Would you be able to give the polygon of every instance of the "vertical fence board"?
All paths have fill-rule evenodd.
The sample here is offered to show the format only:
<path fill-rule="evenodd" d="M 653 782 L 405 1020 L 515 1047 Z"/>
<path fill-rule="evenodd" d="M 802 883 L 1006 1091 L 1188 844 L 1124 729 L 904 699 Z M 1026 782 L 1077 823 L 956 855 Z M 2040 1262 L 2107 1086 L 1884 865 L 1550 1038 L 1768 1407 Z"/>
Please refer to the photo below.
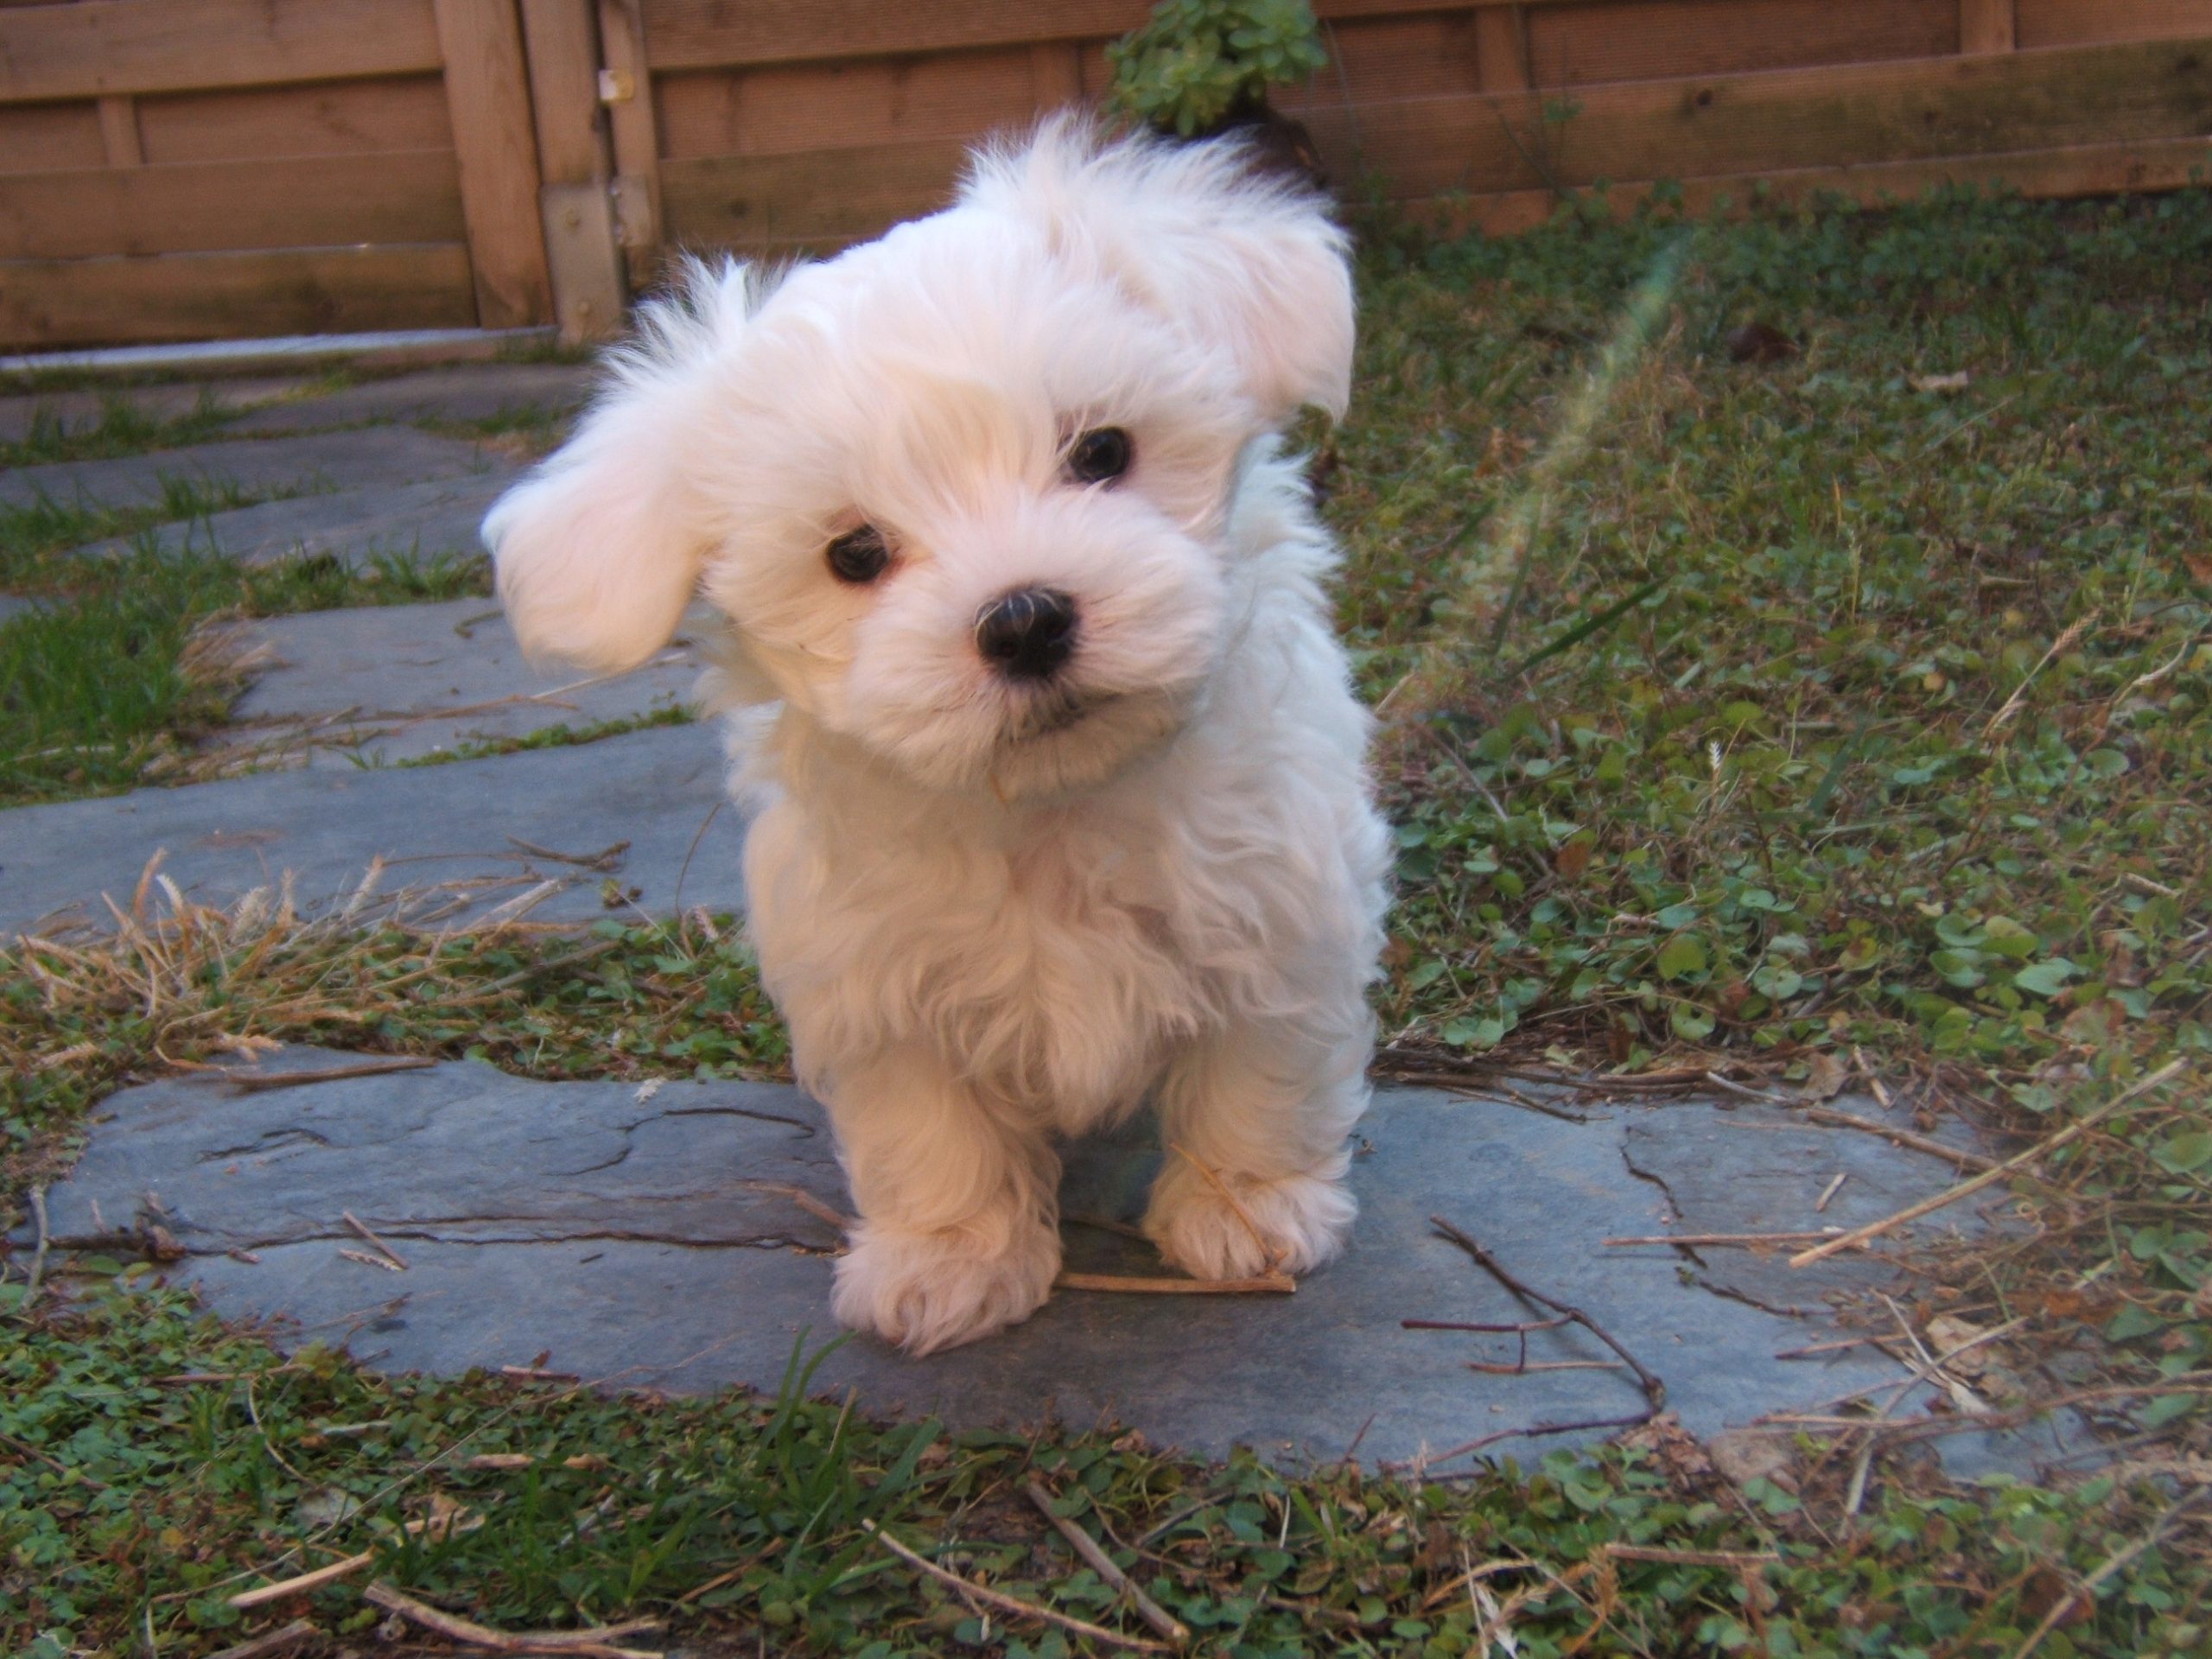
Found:
<path fill-rule="evenodd" d="M 2007 53 L 2016 49 L 2016 15 L 2014 0 L 1960 0 L 1960 50 L 1969 54 Z"/>
<path fill-rule="evenodd" d="M 552 309 L 538 201 L 538 167 L 519 22 L 512 0 L 436 0 L 435 10 L 480 325 L 488 327 L 524 326 L 550 321 Z"/>
<path fill-rule="evenodd" d="M 619 238 L 624 251 L 629 280 L 633 289 L 648 284 L 656 273 L 663 231 L 659 143 L 639 0 L 600 0 L 599 10 L 603 84 L 616 170 L 614 197 Z"/>
<path fill-rule="evenodd" d="M 134 166 L 143 164 L 145 156 L 136 111 L 136 100 L 128 94 L 103 96 L 96 102 L 105 157 L 110 166 Z"/>
<path fill-rule="evenodd" d="M 607 336 L 620 327 L 625 296 L 620 253 L 610 200 L 610 170 L 601 118 L 598 30 L 594 0 L 522 0 L 522 17 L 543 184 L 540 192 L 541 219 L 555 312 L 564 340 L 575 342 Z"/>
<path fill-rule="evenodd" d="M 1519 6 L 1484 7 L 1475 13 L 1477 57 L 1481 91 L 1495 92 L 1528 90 L 1531 83 L 1525 17 Z"/>

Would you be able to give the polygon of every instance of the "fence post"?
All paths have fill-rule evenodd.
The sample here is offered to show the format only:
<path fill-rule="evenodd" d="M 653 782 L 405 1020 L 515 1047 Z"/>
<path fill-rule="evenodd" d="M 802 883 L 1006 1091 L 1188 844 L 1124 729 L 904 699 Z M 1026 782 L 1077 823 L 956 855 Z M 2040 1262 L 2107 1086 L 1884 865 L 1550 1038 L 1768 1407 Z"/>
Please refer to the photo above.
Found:
<path fill-rule="evenodd" d="M 551 320 L 550 297 L 538 207 L 538 166 L 520 29 L 513 0 L 434 0 L 480 324 L 487 329 L 540 324 Z"/>
<path fill-rule="evenodd" d="M 522 18 L 542 178 L 539 201 L 555 311 L 564 342 L 574 343 L 613 334 L 620 326 L 625 289 L 612 200 L 607 149 L 601 118 L 599 38 L 593 0 L 522 0 Z"/>

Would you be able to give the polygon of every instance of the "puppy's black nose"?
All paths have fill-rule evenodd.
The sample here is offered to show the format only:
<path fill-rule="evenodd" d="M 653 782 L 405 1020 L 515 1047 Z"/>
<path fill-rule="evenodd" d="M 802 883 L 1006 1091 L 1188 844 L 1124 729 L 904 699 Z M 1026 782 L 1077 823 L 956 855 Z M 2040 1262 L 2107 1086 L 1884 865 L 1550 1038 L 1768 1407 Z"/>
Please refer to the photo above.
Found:
<path fill-rule="evenodd" d="M 1062 669 L 1072 653 L 1078 627 L 1074 600 L 1062 593 L 1044 588 L 1013 590 L 989 602 L 977 616 L 975 636 L 980 653 L 1004 676 L 1015 680 L 1044 679 Z"/>

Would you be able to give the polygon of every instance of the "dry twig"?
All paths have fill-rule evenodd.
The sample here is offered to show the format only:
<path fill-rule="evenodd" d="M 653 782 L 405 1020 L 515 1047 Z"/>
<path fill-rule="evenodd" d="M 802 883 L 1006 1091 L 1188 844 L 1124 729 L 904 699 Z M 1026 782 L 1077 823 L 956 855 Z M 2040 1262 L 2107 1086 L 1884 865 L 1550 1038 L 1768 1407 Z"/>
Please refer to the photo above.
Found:
<path fill-rule="evenodd" d="M 1898 1145 L 1939 1157 L 1959 1166 L 1984 1171 L 1995 1166 L 1996 1160 L 1903 1128 L 1825 1106 L 1815 1105 L 1800 1108 L 1800 1114 L 1810 1121 L 1831 1127 L 1850 1128 L 1874 1135 Z"/>
<path fill-rule="evenodd" d="M 308 1068 L 266 1072 L 219 1067 L 213 1075 L 239 1093 L 253 1093 L 338 1080 L 431 1068 L 440 1063 L 433 1058 L 419 1056 L 398 1056 L 327 1068 Z"/>
<path fill-rule="evenodd" d="M 1506 1270 L 1494 1256 L 1471 1237 L 1440 1217 L 1431 1216 L 1431 1224 L 1441 1236 L 1459 1246 L 1513 1294 L 1558 1314 L 1563 1321 L 1581 1326 L 1618 1356 L 1635 1376 L 1646 1401 L 1641 1411 L 1619 1417 L 1538 1424 L 1528 1427 L 1506 1429 L 1484 1435 L 1421 1461 L 1426 1465 L 1452 1460 L 1506 1439 L 1556 1434 L 1599 1428 L 1632 1427 L 1651 1421 L 1665 1408 L 1665 1383 L 1649 1370 L 1599 1323 L 1582 1310 L 1537 1291 Z"/>
<path fill-rule="evenodd" d="M 2077 1588 L 2058 1599 L 2015 1651 L 2012 1659 L 2028 1659 L 2052 1632 L 2093 1600 L 2096 1587 L 2158 1543 L 2175 1517 L 2212 1491 L 2212 1486 L 2198 1485 L 2168 1505 L 2157 1518 L 2144 1537 L 2114 1553 L 2082 1580 Z"/>
<path fill-rule="evenodd" d="M 1839 1236 L 1840 1230 L 1832 1226 L 1815 1230 L 1783 1231 L 1767 1233 L 1730 1233 L 1608 1236 L 1600 1242 L 1607 1247 L 1633 1247 L 1669 1245 L 1704 1248 L 1731 1247 L 1753 1248 L 1828 1240 Z"/>
<path fill-rule="evenodd" d="M 381 1580 L 368 1586 L 364 1594 L 367 1600 L 433 1632 L 455 1641 L 505 1653 L 567 1654 L 583 1659 L 660 1659 L 660 1656 L 618 1645 L 619 1638 L 661 1627 L 659 1619 L 645 1618 L 582 1630 L 518 1632 L 502 1631 L 447 1612 L 413 1599 Z"/>
<path fill-rule="evenodd" d="M 404 1257 L 348 1210 L 341 1211 L 342 1218 L 347 1226 L 389 1260 L 394 1268 L 400 1271 L 408 1271 L 409 1264 Z"/>
<path fill-rule="evenodd" d="M 830 1225 L 842 1235 L 849 1233 L 855 1224 L 854 1221 L 817 1197 L 791 1184 L 760 1180 L 746 1180 L 737 1184 L 748 1190 L 784 1197 L 810 1215 Z"/>
<path fill-rule="evenodd" d="M 975 1583 L 930 1561 L 889 1535 L 869 1518 L 862 1518 L 859 1524 L 863 1530 L 909 1565 L 946 1585 L 972 1603 L 981 1602 L 1021 1617 L 1037 1619 L 1109 1644 L 1141 1651 L 1165 1653 L 1173 1651 L 1166 1643 L 1114 1630 L 1033 1604 Z"/>
<path fill-rule="evenodd" d="M 1263 1275 L 1273 1274 L 1279 1268 L 1282 1254 L 1280 1249 L 1271 1245 L 1244 1205 L 1217 1172 L 1177 1143 L 1170 1141 L 1167 1148 L 1189 1163 L 1217 1194 L 1238 1218 L 1258 1249 L 1264 1265 Z"/>
<path fill-rule="evenodd" d="M 41 1292 L 50 1243 L 45 1185 L 38 1185 L 29 1188 L 28 1196 L 35 1226 L 35 1245 L 24 1294 L 18 1305 L 22 1313 L 29 1314 Z"/>
<path fill-rule="evenodd" d="M 1278 1269 L 1251 1278 L 1211 1281 L 1166 1275 L 1153 1276 L 1064 1272 L 1053 1281 L 1056 1288 L 1091 1292 L 1151 1294 L 1295 1294 L 1296 1280 Z"/>
<path fill-rule="evenodd" d="M 2037 1145 L 1939 1194 L 1791 1257 L 1789 1265 L 1798 1268 L 1865 1243 L 1891 1230 L 1961 1200 L 2036 1161 L 2074 1141 L 2138 1097 L 2171 1080 L 2185 1068 L 2186 1062 L 2178 1058 L 2139 1081 L 2110 1101 Z"/>
<path fill-rule="evenodd" d="M 1103 1580 L 1129 1597 L 1133 1605 L 1149 1627 L 1169 1642 L 1180 1645 L 1190 1641 L 1190 1630 L 1135 1585 L 1100 1545 L 1071 1520 L 1056 1512 L 1050 1496 L 1034 1478 L 1026 1481 L 1026 1491 L 1034 1505 Z"/>
<path fill-rule="evenodd" d="M 365 1550 L 330 1563 L 320 1568 L 238 1593 L 228 1599 L 231 1606 L 245 1611 L 289 1597 L 302 1595 L 361 1570 L 374 1560 L 374 1550 Z"/>

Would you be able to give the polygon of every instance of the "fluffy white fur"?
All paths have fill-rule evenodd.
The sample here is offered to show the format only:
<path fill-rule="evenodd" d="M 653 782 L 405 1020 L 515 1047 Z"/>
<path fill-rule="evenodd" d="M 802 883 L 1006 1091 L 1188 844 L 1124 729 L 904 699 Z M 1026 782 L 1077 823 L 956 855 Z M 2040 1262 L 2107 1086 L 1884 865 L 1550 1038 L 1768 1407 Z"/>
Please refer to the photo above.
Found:
<path fill-rule="evenodd" d="M 750 926 L 767 983 L 790 1024 L 801 1078 L 830 1109 L 861 1221 L 836 1275 L 837 1317 L 919 1353 L 982 1337 L 1034 1312 L 1058 1272 L 1056 1141 L 1156 1102 L 1170 1155 L 1144 1225 L 1170 1262 L 1205 1278 L 1315 1268 L 1339 1249 L 1356 1211 L 1344 1185 L 1348 1131 L 1364 1107 L 1387 850 L 1362 770 L 1367 729 L 1319 588 L 1335 555 L 1274 433 L 1302 404 L 1342 411 L 1354 325 L 1343 238 L 1312 200 L 1254 179 L 1235 148 L 1111 144 L 1063 123 L 978 161 L 953 207 L 776 280 L 734 265 L 694 269 L 684 297 L 655 305 L 575 438 L 499 504 L 485 523 L 504 599 L 527 648 L 605 669 L 632 665 L 664 644 L 696 591 L 719 609 L 737 792 L 753 811 L 745 861 Z M 1068 668 L 1044 684 L 1001 678 L 976 650 L 977 615 L 996 595 L 1036 585 L 1074 596 L 1082 631 Z M 1133 435 L 1135 465 L 1115 484 L 1079 486 L 1065 472 L 1071 437 L 1108 425 Z M 836 580 L 824 547 L 863 522 L 884 531 L 894 562 L 872 585 Z M 1259 1243 L 1197 1165 L 1231 1188 L 1266 1238 Z"/>

